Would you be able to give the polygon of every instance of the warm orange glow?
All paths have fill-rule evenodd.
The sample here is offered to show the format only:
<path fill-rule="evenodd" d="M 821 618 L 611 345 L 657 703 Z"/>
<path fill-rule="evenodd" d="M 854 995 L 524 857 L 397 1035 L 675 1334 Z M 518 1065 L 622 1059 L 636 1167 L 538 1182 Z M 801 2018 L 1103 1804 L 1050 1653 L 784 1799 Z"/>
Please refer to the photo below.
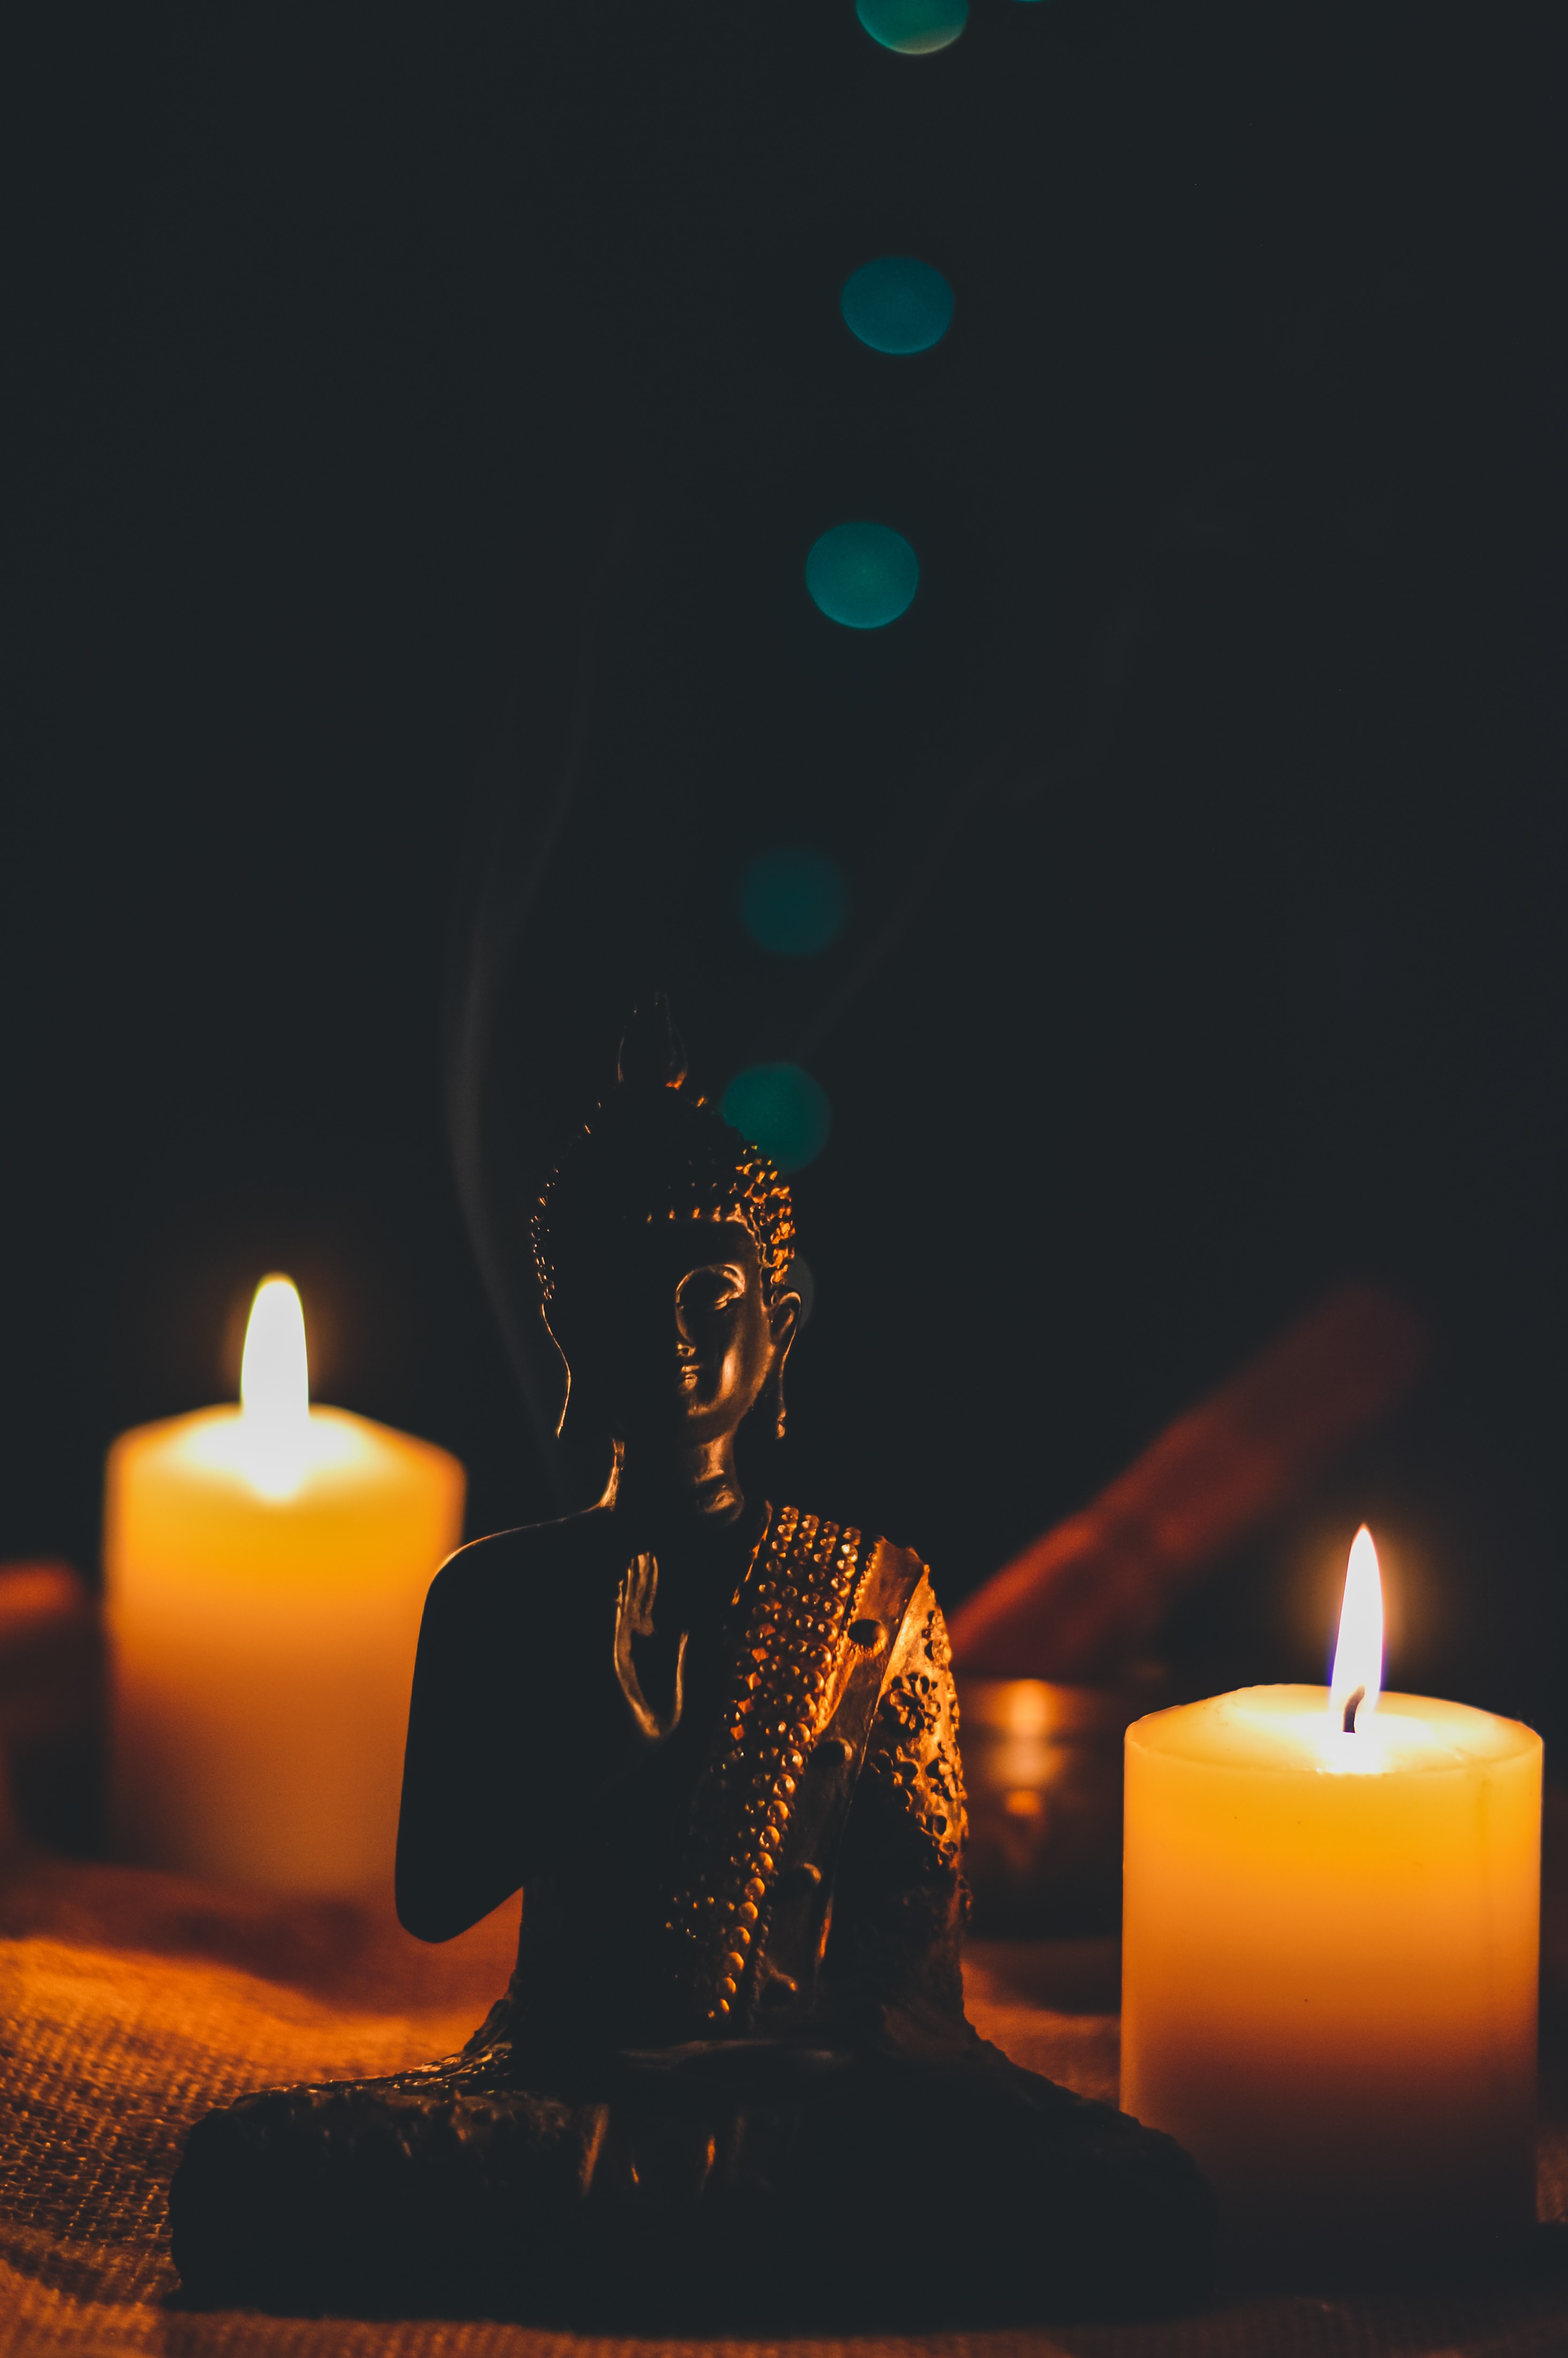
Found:
<path fill-rule="evenodd" d="M 1332 1727 L 1353 1732 L 1363 1726 L 1376 1707 L 1381 1687 L 1383 1662 L 1383 1606 L 1379 1563 L 1371 1533 L 1364 1524 L 1357 1534 L 1350 1551 L 1331 1684 L 1329 1710 Z"/>

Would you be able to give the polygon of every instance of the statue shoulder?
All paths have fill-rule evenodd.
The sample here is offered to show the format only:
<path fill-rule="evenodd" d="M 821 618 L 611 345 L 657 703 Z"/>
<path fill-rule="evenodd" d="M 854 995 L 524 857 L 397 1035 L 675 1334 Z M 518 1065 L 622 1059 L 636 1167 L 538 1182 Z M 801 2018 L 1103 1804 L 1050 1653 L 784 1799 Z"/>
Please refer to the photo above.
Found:
<path fill-rule="evenodd" d="M 815 1561 L 842 1552 L 858 1551 L 862 1565 L 869 1565 L 875 1555 L 890 1565 L 895 1561 L 925 1570 L 924 1560 L 913 1550 L 878 1531 L 873 1524 L 839 1521 L 788 1503 L 770 1505 L 768 1542 Z"/>
<path fill-rule="evenodd" d="M 859 1621 L 879 1623 L 897 1647 L 908 1623 L 936 1609 L 928 1567 L 920 1554 L 869 1527 L 834 1520 L 787 1504 L 772 1508 L 762 1567 L 813 1590 L 824 1584 L 840 1594 L 846 1575 L 853 1580 L 854 1611 Z"/>
<path fill-rule="evenodd" d="M 860 1598 L 862 1612 L 898 1625 L 923 1587 L 929 1593 L 930 1574 L 919 1552 L 876 1531 L 874 1526 L 837 1526 L 821 1520 L 802 1517 L 800 1526 L 803 1531 L 814 1523 L 817 1533 L 829 1535 L 828 1545 L 841 1547 L 849 1539 L 857 1541 L 861 1570 Z M 809 1542 L 819 1548 L 820 1538 Z"/>
<path fill-rule="evenodd" d="M 556 1628 L 565 1629 L 608 1598 L 611 1611 L 622 1570 L 610 1514 L 597 1507 L 557 1520 L 508 1530 L 467 1543 L 445 1562 L 427 1591 L 421 1638 L 422 1654 L 427 1639 L 444 1644 L 470 1639 L 477 1644 L 526 1622 L 544 1639 Z"/>

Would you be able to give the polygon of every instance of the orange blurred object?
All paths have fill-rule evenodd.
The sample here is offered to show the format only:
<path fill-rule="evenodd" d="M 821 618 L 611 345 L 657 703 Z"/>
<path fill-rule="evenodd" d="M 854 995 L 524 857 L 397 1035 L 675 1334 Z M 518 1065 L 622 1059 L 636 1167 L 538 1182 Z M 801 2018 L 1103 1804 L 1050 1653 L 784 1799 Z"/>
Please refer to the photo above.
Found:
<path fill-rule="evenodd" d="M 101 1763 L 103 1654 L 98 1602 L 74 1568 L 59 1561 L 20 1561 L 0 1564 L 0 1841 L 24 1833 L 67 1847 L 83 1848 L 96 1834 Z"/>
<path fill-rule="evenodd" d="M 1248 1532 L 1287 1504 L 1339 1450 L 1379 1422 L 1410 1394 L 1432 1356 L 1430 1332 L 1407 1304 L 1381 1287 L 1357 1285 L 1340 1288 L 1227 1384 L 1181 1417 L 1089 1505 L 1041 1537 L 948 1617 L 956 1665 L 968 1672 L 1071 1682 L 1104 1679 L 1143 1653 L 1176 1597 Z"/>

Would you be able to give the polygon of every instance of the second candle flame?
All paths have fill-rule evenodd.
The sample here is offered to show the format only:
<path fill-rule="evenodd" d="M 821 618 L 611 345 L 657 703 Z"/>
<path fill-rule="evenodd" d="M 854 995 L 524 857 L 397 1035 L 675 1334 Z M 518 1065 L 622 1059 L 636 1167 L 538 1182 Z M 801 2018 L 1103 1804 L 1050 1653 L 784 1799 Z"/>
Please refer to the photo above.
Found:
<path fill-rule="evenodd" d="M 1379 1561 L 1370 1531 L 1364 1524 L 1356 1535 L 1350 1552 L 1330 1689 L 1329 1714 L 1332 1726 L 1352 1734 L 1374 1710 L 1381 1687 L 1383 1658 L 1383 1607 Z"/>

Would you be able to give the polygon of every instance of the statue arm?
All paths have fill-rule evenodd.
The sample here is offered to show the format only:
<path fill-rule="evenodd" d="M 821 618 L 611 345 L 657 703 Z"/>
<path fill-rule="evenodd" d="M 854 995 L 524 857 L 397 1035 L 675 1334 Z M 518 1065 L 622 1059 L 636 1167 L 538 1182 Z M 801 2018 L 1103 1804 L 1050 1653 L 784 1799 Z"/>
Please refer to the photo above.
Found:
<path fill-rule="evenodd" d="M 426 1598 L 412 1691 L 397 1846 L 396 1898 L 400 1921 L 421 1940 L 445 1942 L 480 1920 L 542 1869 L 585 1809 L 657 1747 L 681 1715 L 681 1660 L 676 1658 L 673 1709 L 663 1721 L 643 1696 L 631 1656 L 631 1638 L 649 1627 L 656 1566 L 639 1557 L 622 1575 L 591 1513 L 557 1524 L 497 1535 L 460 1550 L 438 1573 Z"/>
<path fill-rule="evenodd" d="M 524 1879 L 524 1789 L 521 1695 L 513 1613 L 479 1551 L 462 1551 L 443 1568 L 428 1591 L 421 1624 L 406 1751 L 396 1860 L 396 1906 L 401 1923 L 422 1941 L 442 1942 L 469 1928 L 511 1896 Z"/>

